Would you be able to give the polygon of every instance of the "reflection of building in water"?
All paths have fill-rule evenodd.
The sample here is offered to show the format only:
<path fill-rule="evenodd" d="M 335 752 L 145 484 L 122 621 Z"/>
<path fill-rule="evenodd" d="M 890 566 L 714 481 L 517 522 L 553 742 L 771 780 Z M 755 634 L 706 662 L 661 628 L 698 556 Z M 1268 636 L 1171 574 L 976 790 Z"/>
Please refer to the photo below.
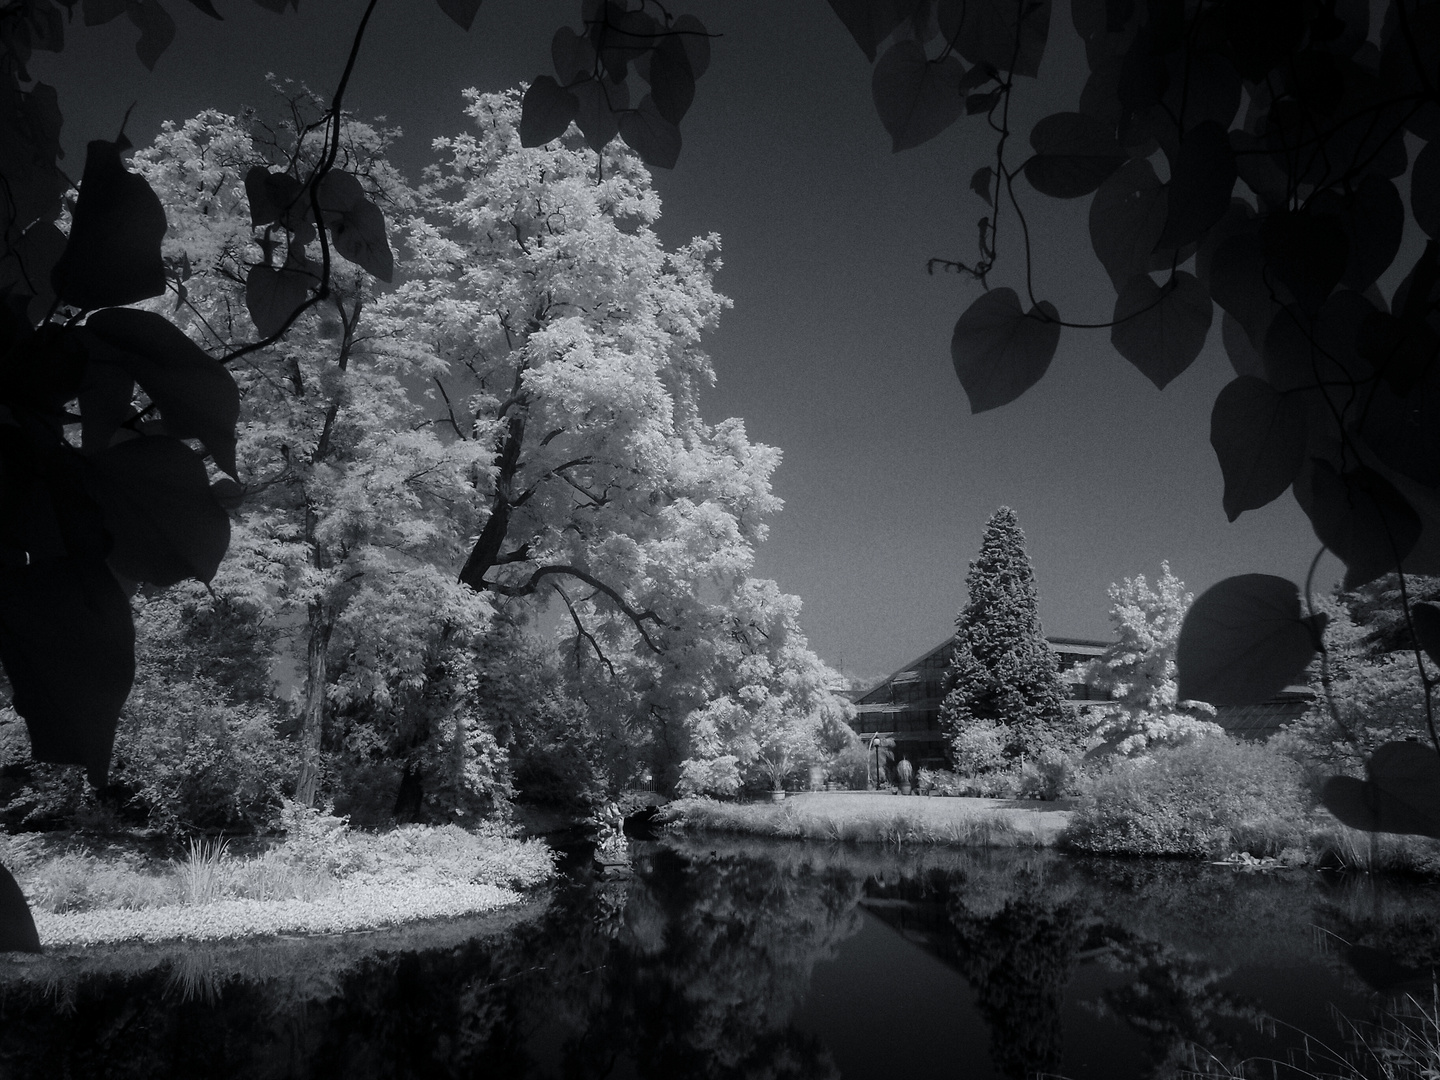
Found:
<path fill-rule="evenodd" d="M 917 766 L 941 767 L 946 761 L 945 739 L 940 729 L 939 712 L 944 695 L 944 679 L 955 644 L 952 636 L 876 685 L 853 696 L 857 711 L 851 726 L 869 743 L 876 735 L 894 741 L 894 758 L 908 757 Z M 1304 713 L 1315 695 L 1306 686 L 1291 686 L 1263 704 L 1247 706 L 1220 706 L 1215 720 L 1232 736 L 1263 740 Z M 1104 705 L 1110 700 L 1108 693 L 1091 685 L 1085 677 L 1085 667 L 1101 655 L 1111 642 L 1100 640 L 1047 636 L 1063 682 L 1069 687 L 1071 705 L 1082 713 Z"/>

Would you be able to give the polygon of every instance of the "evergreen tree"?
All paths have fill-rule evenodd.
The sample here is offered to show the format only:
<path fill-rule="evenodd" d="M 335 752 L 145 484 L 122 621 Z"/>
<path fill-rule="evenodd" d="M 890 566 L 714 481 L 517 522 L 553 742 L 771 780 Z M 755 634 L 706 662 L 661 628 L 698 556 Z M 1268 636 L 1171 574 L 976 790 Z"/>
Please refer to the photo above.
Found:
<path fill-rule="evenodd" d="M 1013 509 L 1001 507 L 988 519 L 979 557 L 971 563 L 966 581 L 970 600 L 956 617 L 956 646 L 946 677 L 947 692 L 939 718 L 950 743 L 953 757 L 962 768 L 974 754 L 975 745 L 999 743 L 998 764 L 1008 764 L 1050 748 L 1073 749 L 1078 742 L 1078 724 L 1059 676 L 1057 659 L 1042 634 L 1033 569 L 1024 547 L 1024 537 Z"/>

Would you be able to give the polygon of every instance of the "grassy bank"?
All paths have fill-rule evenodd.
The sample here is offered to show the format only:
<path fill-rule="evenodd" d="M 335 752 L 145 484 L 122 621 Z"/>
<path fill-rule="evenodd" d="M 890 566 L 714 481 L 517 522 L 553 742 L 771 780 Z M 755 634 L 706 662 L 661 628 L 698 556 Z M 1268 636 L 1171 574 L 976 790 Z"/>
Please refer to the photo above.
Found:
<path fill-rule="evenodd" d="M 520 901 L 522 890 L 539 884 L 553 874 L 553 857 L 540 841 L 521 841 L 496 832 L 473 833 L 454 827 L 408 826 L 381 833 L 353 832 L 338 819 L 315 815 L 291 830 L 283 842 L 243 856 L 218 839 L 192 843 L 183 859 L 155 859 L 131 845 L 95 845 L 34 834 L 0 837 L 0 861 L 10 868 L 31 904 L 40 940 L 46 947 L 124 942 L 211 941 L 287 933 L 338 933 L 400 925 L 412 921 L 479 913 Z"/>
<path fill-rule="evenodd" d="M 897 796 L 875 792 L 793 794 L 780 803 L 738 803 L 699 798 L 680 799 L 665 806 L 656 818 L 657 824 L 674 832 L 708 832 L 838 842 L 985 847 L 1051 847 L 1071 816 L 1060 804 L 972 798 L 934 798 Z"/>

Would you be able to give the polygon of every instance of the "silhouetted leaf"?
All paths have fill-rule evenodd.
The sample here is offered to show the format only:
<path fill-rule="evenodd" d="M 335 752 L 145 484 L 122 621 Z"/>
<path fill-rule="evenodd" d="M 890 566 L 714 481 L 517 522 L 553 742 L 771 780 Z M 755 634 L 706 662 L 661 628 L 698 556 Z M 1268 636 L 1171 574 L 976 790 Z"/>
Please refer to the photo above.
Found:
<path fill-rule="evenodd" d="M 1178 49 L 1167 56 L 1168 82 L 1163 101 L 1174 116 L 1180 117 L 1183 109 L 1183 121 L 1187 131 L 1207 122 L 1215 123 L 1223 133 L 1231 126 L 1241 103 L 1242 81 L 1228 58 L 1220 51 L 1194 51 Z"/>
<path fill-rule="evenodd" d="M 652 55 L 647 78 L 651 88 L 651 97 L 661 117 L 673 125 L 678 125 L 693 102 L 696 87 L 685 49 L 679 37 L 671 36 L 663 40 Z"/>
<path fill-rule="evenodd" d="M 1411 605 L 1411 617 L 1417 640 L 1433 663 L 1440 665 L 1440 605 L 1430 601 L 1421 601 Z"/>
<path fill-rule="evenodd" d="M 154 436 L 126 440 L 89 459 L 89 491 L 104 512 L 105 527 L 115 541 L 108 560 L 112 568 L 132 579 L 166 588 L 190 577 L 207 583 L 213 577 L 229 543 L 229 517 L 212 494 L 203 460 L 181 441 L 172 437 Z"/>
<path fill-rule="evenodd" d="M 661 30 L 660 23 L 642 8 L 629 8 L 624 0 L 605 0 L 602 18 L 587 20 L 589 36 L 610 79 L 619 82 L 625 80 L 629 63 L 651 51 Z"/>
<path fill-rule="evenodd" d="M 1051 303 L 1042 301 L 1028 313 L 1022 311 L 1017 293 L 1007 287 L 989 291 L 975 300 L 957 322 L 953 332 L 951 350 L 955 370 L 970 401 L 972 413 L 990 410 L 1016 399 L 1043 376 L 1057 349 L 1060 333 L 1058 313 Z"/>
<path fill-rule="evenodd" d="M 983 113 L 989 113 L 1001 101 L 1002 91 L 997 89 L 986 92 L 967 95 L 965 99 L 965 110 L 968 116 Z"/>
<path fill-rule="evenodd" d="M 235 382 L 225 367 L 194 344 L 183 332 L 160 316 L 150 312 L 117 308 L 99 312 L 89 318 L 82 330 L 93 363 L 109 363 L 133 377 L 160 410 L 170 434 L 180 438 L 195 438 L 204 443 L 220 468 L 233 477 L 236 473 L 235 452 L 239 397 Z"/>
<path fill-rule="evenodd" d="M 223 21 L 223 18 L 218 11 L 214 7 L 210 0 L 188 0 L 191 4 L 203 13 L 219 21 Z"/>
<path fill-rule="evenodd" d="M 1378 279 L 1390 266 L 1398 253 L 1405 222 L 1404 205 L 1394 183 L 1383 177 L 1372 174 L 1364 177 L 1354 191 L 1349 204 L 1338 217 L 1347 240 L 1348 256 L 1341 282 L 1342 286 L 1361 292 Z M 1440 185 L 1440 175 L 1435 180 Z"/>
<path fill-rule="evenodd" d="M 1229 208 L 1237 174 L 1226 130 L 1213 120 L 1207 120 L 1187 132 L 1181 142 L 1169 185 L 1168 216 L 1157 247 L 1175 248 L 1202 238 Z"/>
<path fill-rule="evenodd" d="M 1440 239 L 1440 143 L 1432 141 L 1427 143 L 1416 157 L 1411 176 L 1411 206 L 1413 215 L 1420 228 L 1432 238 Z"/>
<path fill-rule="evenodd" d="M 482 0 L 437 0 L 442 11 L 464 30 L 469 31 Z"/>
<path fill-rule="evenodd" d="M 870 61 L 875 61 L 878 45 L 913 11 L 913 5 L 905 0 L 829 0 L 830 5 Z"/>
<path fill-rule="evenodd" d="M 1261 240 L 1266 266 L 1275 279 L 1286 286 L 1303 309 L 1310 312 L 1316 311 L 1339 282 L 1344 272 L 1348 255 L 1348 244 L 1338 216 L 1314 214 L 1301 210 L 1271 212 L 1261 226 Z"/>
<path fill-rule="evenodd" d="M 53 305 L 55 296 L 52 285 L 53 269 L 63 254 L 67 239 L 53 223 L 46 221 L 37 221 L 11 244 L 8 256 L 0 261 L 0 293 L 11 288 L 19 295 L 28 295 L 32 298 L 26 307 L 30 322 L 37 324 L 42 321 Z"/>
<path fill-rule="evenodd" d="M 1089 231 L 1094 250 L 1118 292 L 1136 275 L 1152 269 L 1153 253 L 1167 218 L 1168 195 L 1149 161 L 1138 158 L 1127 163 L 1103 182 L 1092 200 L 1089 215 Z"/>
<path fill-rule="evenodd" d="M 881 121 L 892 138 L 892 150 L 896 152 L 919 145 L 940 133 L 962 114 L 964 104 L 958 87 L 965 68 L 954 54 L 935 62 L 927 60 L 924 47 L 913 39 L 895 42 L 882 56 L 872 72 L 872 96 Z"/>
<path fill-rule="evenodd" d="M 173 41 L 175 34 L 175 22 L 156 0 L 127 0 L 126 11 L 131 21 L 140 31 L 141 35 L 136 44 L 136 54 L 147 69 L 152 70 L 159 58 Z"/>
<path fill-rule="evenodd" d="M 112 20 L 125 12 L 128 0 L 82 0 L 82 8 L 84 24 L 90 26 L 102 25 Z"/>
<path fill-rule="evenodd" d="M 987 63 L 998 71 L 1009 71 L 1029 77 L 1037 76 L 1047 43 L 1051 4 L 1049 0 L 1031 0 L 1022 4 L 1012 0 L 940 0 L 937 16 L 942 33 L 971 64 Z M 1021 20 L 1017 51 L 1016 32 L 1017 17 Z"/>
<path fill-rule="evenodd" d="M 1365 444 L 1387 467 L 1428 487 L 1440 487 L 1440 378 L 1434 371 L 1417 381 L 1402 395 L 1386 382 L 1372 388 L 1359 424 L 1359 433 Z"/>
<path fill-rule="evenodd" d="M 1371 364 L 1361 358 L 1357 348 L 1361 327 L 1374 309 L 1366 298 L 1347 289 L 1332 295 L 1312 319 L 1296 305 L 1289 305 L 1273 320 L 1264 343 L 1263 355 L 1266 379 L 1281 391 L 1325 388 L 1339 409 L 1355 394 L 1359 382 L 1369 377 Z"/>
<path fill-rule="evenodd" d="M 563 88 L 552 77 L 541 75 L 527 89 L 523 98 L 520 128 L 520 140 L 523 147 L 540 146 L 562 136 L 579 113 L 580 103 L 575 94 Z"/>
<path fill-rule="evenodd" d="M 551 53 L 557 81 L 564 87 L 580 78 L 593 74 L 596 57 L 593 46 L 588 38 L 577 33 L 569 27 L 560 27 L 552 38 Z"/>
<path fill-rule="evenodd" d="M 1306 446 L 1304 405 L 1294 396 L 1281 394 L 1262 379 L 1246 375 L 1233 380 L 1221 390 L 1212 409 L 1210 441 L 1216 453 L 1224 479 L 1223 506 L 1230 522 L 1245 511 L 1266 505 L 1287 491 L 1304 463 Z"/>
<path fill-rule="evenodd" d="M 1301 618 L 1298 588 L 1292 582 L 1271 575 L 1247 574 L 1225 579 L 1199 595 L 1185 615 L 1176 649 L 1179 700 L 1200 700 L 1217 705 L 1244 705 L 1264 702 L 1299 678 L 1315 653 L 1327 618 L 1323 614 Z"/>
<path fill-rule="evenodd" d="M 981 197 L 987 204 L 994 207 L 991 191 L 994 179 L 994 173 L 991 167 L 987 166 L 979 169 L 973 174 L 970 184 L 971 190 Z"/>
<path fill-rule="evenodd" d="M 1233 130 L 1229 132 L 1229 139 L 1236 156 L 1237 174 L 1256 195 L 1262 209 L 1283 209 L 1287 206 L 1289 184 L 1287 175 L 1271 154 L 1267 153 L 1261 137 L 1247 131 Z"/>
<path fill-rule="evenodd" d="M 681 149 L 681 133 L 676 126 L 661 115 L 651 95 L 646 94 L 635 110 L 624 113 L 619 119 L 619 131 L 622 138 L 649 166 L 669 169 L 674 167 Z"/>
<path fill-rule="evenodd" d="M 1222 319 L 1222 341 L 1232 366 L 1237 376 L 1251 375 L 1263 378 L 1263 362 L 1259 353 L 1250 341 L 1242 326 L 1229 312 L 1224 312 Z"/>
<path fill-rule="evenodd" d="M 1432 748 L 1415 742 L 1391 742 L 1378 747 L 1366 765 L 1368 779 L 1364 781 L 1349 777 L 1330 777 L 1323 785 L 1320 798 L 1328 810 L 1345 825 L 1366 831 L 1426 836 L 1440 838 L 1440 758 Z"/>
<path fill-rule="evenodd" d="M 210 485 L 211 494 L 217 503 L 224 509 L 230 511 L 236 511 L 240 509 L 246 495 L 246 487 L 227 477 L 221 477 Z"/>
<path fill-rule="evenodd" d="M 35 761 L 84 765 L 92 785 L 105 783 L 118 715 L 132 685 L 134 670 L 134 632 L 129 602 L 104 563 L 59 559 L 0 569 L 0 656 L 13 688 L 13 706 L 26 722 Z"/>
<path fill-rule="evenodd" d="M 389 282 L 393 275 L 393 254 L 390 248 L 382 212 L 365 194 L 358 180 L 346 171 L 331 169 L 318 182 L 317 194 L 323 221 L 330 231 L 335 250 L 342 256 L 383 281 Z"/>
<path fill-rule="evenodd" d="M 262 226 L 277 222 L 293 213 L 293 209 L 300 200 L 304 189 L 299 180 L 287 173 L 271 171 L 264 166 L 256 165 L 247 171 L 244 182 L 253 226 Z"/>
<path fill-rule="evenodd" d="M 1211 299 L 1205 287 L 1191 274 L 1179 270 L 1165 286 L 1158 285 L 1146 274 L 1135 275 L 1120 292 L 1115 305 L 1111 339 L 1115 348 L 1161 389 L 1188 367 L 1199 354 L 1204 344 L 1213 316 Z"/>
<path fill-rule="evenodd" d="M 1039 120 L 1031 130 L 1030 141 L 1037 154 L 1024 164 L 1025 176 L 1038 192 L 1058 198 L 1076 198 L 1094 191 L 1113 173 L 1125 163 L 1126 156 L 1109 129 L 1099 120 L 1081 113 L 1056 113 Z"/>
<path fill-rule="evenodd" d="M 251 267 L 246 280 L 246 307 L 261 337 L 268 337 L 280 330 L 295 311 L 304 304 L 317 282 L 313 275 L 287 267 L 277 268 L 261 265 Z"/>
<path fill-rule="evenodd" d="M 708 33 L 699 19 L 689 13 L 678 16 L 671 29 L 679 38 L 685 50 L 692 76 L 698 80 L 708 69 L 710 58 L 710 46 Z"/>
<path fill-rule="evenodd" d="M 125 169 L 120 158 L 123 144 L 98 140 L 89 143 L 83 177 L 64 254 L 53 268 L 52 281 L 56 294 L 65 302 L 86 310 L 128 304 L 162 294 L 166 283 L 160 244 L 166 229 L 165 213 L 157 196 L 144 178 Z"/>
<path fill-rule="evenodd" d="M 1390 482 L 1369 467 L 1359 466 L 1340 475 L 1328 462 L 1312 459 L 1295 483 L 1295 497 L 1307 514 L 1318 539 L 1345 563 L 1344 589 L 1354 589 L 1398 568 L 1421 535 L 1421 519 L 1405 498 Z"/>
<path fill-rule="evenodd" d="M 576 84 L 569 89 L 576 97 L 579 103 L 576 121 L 590 148 L 598 153 L 619 133 L 618 112 L 629 108 L 629 92 L 626 83 L 615 83 L 608 79 L 589 79 Z"/>
<path fill-rule="evenodd" d="M 119 426 L 133 414 L 134 380 L 128 372 L 111 364 L 89 363 L 85 368 L 83 379 L 77 395 L 82 417 L 82 450 L 87 454 L 94 454 L 108 447 Z"/>
<path fill-rule="evenodd" d="M 1224 243 L 1235 236 L 1256 234 L 1257 228 L 1254 211 L 1244 199 L 1232 198 L 1224 213 L 1206 232 L 1203 240 L 1196 249 L 1195 260 L 1195 275 L 1209 287 L 1215 254 Z"/>
<path fill-rule="evenodd" d="M 8 869 L 0 864 L 0 952 L 15 952 L 38 953 L 42 951 L 34 921 L 22 891 Z"/>
<path fill-rule="evenodd" d="M 1212 298 L 1239 322 L 1253 343 L 1262 343 L 1279 307 L 1272 298 L 1264 276 L 1264 261 L 1262 245 L 1257 233 L 1242 233 L 1224 241 L 1216 251 L 1210 265 L 1209 287 Z"/>

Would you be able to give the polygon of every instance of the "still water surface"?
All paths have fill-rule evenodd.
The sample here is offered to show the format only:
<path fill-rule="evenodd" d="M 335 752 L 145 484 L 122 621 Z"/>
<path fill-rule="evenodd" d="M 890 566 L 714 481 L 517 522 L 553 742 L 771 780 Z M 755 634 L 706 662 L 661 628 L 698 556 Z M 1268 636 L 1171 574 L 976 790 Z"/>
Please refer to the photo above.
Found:
<path fill-rule="evenodd" d="M 1407 989 L 1429 996 L 1432 967 L 1440 958 L 1440 889 L 1297 873 L 1263 874 L 1185 863 L 1075 859 L 1050 852 L 893 852 L 794 844 L 706 840 L 637 845 L 636 876 L 626 883 L 574 880 L 523 912 L 495 920 L 380 937 L 150 953 L 118 953 L 106 963 L 58 961 L 0 971 L 0 1077 L 309 1077 L 798 1078 L 942 1077 L 1023 1079 L 1038 1074 L 1093 1080 L 1170 1076 L 1201 1047 L 1228 1066 L 1256 1056 L 1284 1059 L 1307 1031 L 1343 1048 L 1335 1010 L 1363 1021 Z"/>

